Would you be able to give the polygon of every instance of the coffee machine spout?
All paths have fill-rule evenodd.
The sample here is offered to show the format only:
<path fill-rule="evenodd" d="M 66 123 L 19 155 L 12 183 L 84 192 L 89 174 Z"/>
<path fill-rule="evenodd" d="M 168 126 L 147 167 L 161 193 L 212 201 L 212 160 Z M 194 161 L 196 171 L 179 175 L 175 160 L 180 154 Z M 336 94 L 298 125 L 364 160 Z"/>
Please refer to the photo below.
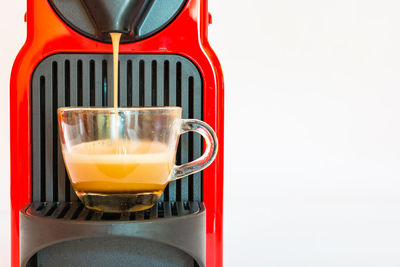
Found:
<path fill-rule="evenodd" d="M 109 41 L 110 39 L 109 32 L 121 32 L 125 38 L 133 38 L 138 34 L 138 30 L 149 12 L 154 0 L 81 0 L 98 32 L 98 36 L 105 41 Z"/>

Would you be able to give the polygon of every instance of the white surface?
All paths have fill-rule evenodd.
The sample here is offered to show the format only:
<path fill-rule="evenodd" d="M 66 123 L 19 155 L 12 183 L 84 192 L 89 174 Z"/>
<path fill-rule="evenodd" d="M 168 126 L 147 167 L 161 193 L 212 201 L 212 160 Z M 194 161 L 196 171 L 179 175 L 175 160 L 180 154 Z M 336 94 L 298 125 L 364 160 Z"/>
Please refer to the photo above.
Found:
<path fill-rule="evenodd" d="M 268 1 L 210 0 L 210 8 L 214 20 L 210 30 L 210 40 L 222 62 L 226 81 L 226 103 L 225 248 L 225 266 L 269 266 L 274 267 L 347 266 L 351 267 L 382 266 L 400 266 L 400 170 L 399 166 L 400 152 L 400 28 L 400 1 L 371 1 L 339 0 L 335 1 L 297 0 Z"/>
<path fill-rule="evenodd" d="M 392 0 L 371 1 L 341 0 L 334 1 L 300 0 L 267 1 L 209 0 L 214 23 L 210 28 L 210 41 L 221 59 L 226 79 L 226 162 L 225 205 L 225 266 L 269 266 L 274 267 L 345 266 L 400 266 L 400 169 L 398 164 L 400 156 L 400 104 L 400 33 L 400 2 Z M 0 69 L 0 126 L 0 166 L 3 176 L 0 182 L 0 248 L 1 266 L 9 266 L 9 197 L 8 100 L 9 74 L 12 62 L 25 37 L 25 25 L 23 21 L 25 0 L 10 1 L 1 9 L 0 30 L 3 35 L 10 34 L 10 43 L 0 43 L 1 60 Z"/>

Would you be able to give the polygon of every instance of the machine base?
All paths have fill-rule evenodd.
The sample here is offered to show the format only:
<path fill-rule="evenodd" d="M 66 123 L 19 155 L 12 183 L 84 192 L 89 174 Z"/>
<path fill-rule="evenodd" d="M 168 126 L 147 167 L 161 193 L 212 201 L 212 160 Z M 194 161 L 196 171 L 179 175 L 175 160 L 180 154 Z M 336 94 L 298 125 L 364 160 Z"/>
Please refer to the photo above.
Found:
<path fill-rule="evenodd" d="M 160 261 L 173 266 L 205 266 L 205 247 L 206 231 L 205 223 L 206 213 L 202 202 L 160 202 L 149 210 L 132 213 L 104 213 L 86 209 L 81 203 L 67 202 L 33 202 L 20 211 L 20 258 L 21 266 L 54 266 L 53 263 L 58 262 L 57 266 L 70 266 L 77 261 L 84 261 L 84 266 L 109 266 L 110 259 L 114 259 L 121 253 L 129 254 L 132 261 L 145 262 L 144 266 L 153 266 L 150 261 Z M 109 244 L 119 244 L 120 248 L 116 251 L 110 248 Z M 101 257 L 91 261 L 91 255 Z M 64 250 L 66 254 L 58 253 Z M 147 249 L 140 250 L 140 246 Z M 146 251 L 145 256 L 142 251 Z M 148 255 L 152 252 L 152 256 Z"/>

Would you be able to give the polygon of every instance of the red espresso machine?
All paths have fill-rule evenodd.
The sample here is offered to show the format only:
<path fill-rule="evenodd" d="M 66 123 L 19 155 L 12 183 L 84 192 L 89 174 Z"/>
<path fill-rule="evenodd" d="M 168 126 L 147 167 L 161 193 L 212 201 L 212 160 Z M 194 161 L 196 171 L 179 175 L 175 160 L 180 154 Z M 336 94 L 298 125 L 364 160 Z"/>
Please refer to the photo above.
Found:
<path fill-rule="evenodd" d="M 223 123 L 224 97 L 223 76 L 219 61 L 208 42 L 207 29 L 212 20 L 205 0 L 28 0 L 25 19 L 27 24 L 27 41 L 17 56 L 12 70 L 10 95 L 11 131 L 11 232 L 12 266 L 199 266 L 222 267 L 223 152 Z M 184 118 L 194 118 L 204 120 L 216 131 L 219 141 L 219 153 L 213 164 L 204 171 L 170 183 L 156 205 L 151 209 L 141 212 L 116 214 L 92 211 L 85 208 L 72 190 L 64 164 L 60 148 L 56 111 L 59 106 L 113 106 L 112 48 L 108 32 L 117 31 L 123 33 L 120 55 L 119 106 L 182 106 Z M 177 164 L 190 161 L 201 155 L 203 148 L 201 136 L 190 133 L 182 136 L 177 154 Z"/>

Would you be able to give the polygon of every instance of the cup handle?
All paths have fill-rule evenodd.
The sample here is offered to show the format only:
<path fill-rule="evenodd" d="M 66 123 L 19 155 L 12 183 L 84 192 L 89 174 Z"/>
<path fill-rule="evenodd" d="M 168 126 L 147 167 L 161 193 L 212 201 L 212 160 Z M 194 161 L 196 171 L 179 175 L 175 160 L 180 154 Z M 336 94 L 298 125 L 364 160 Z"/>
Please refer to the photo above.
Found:
<path fill-rule="evenodd" d="M 218 141 L 215 133 L 213 129 L 206 123 L 202 121 L 193 119 L 182 119 L 181 122 L 180 132 L 179 133 L 180 135 L 191 131 L 198 133 L 205 139 L 206 147 L 204 154 L 202 156 L 195 160 L 179 166 L 175 165 L 172 170 L 171 175 L 171 181 L 176 180 L 200 171 L 204 169 L 210 165 L 214 160 L 216 156 L 218 149 Z"/>

